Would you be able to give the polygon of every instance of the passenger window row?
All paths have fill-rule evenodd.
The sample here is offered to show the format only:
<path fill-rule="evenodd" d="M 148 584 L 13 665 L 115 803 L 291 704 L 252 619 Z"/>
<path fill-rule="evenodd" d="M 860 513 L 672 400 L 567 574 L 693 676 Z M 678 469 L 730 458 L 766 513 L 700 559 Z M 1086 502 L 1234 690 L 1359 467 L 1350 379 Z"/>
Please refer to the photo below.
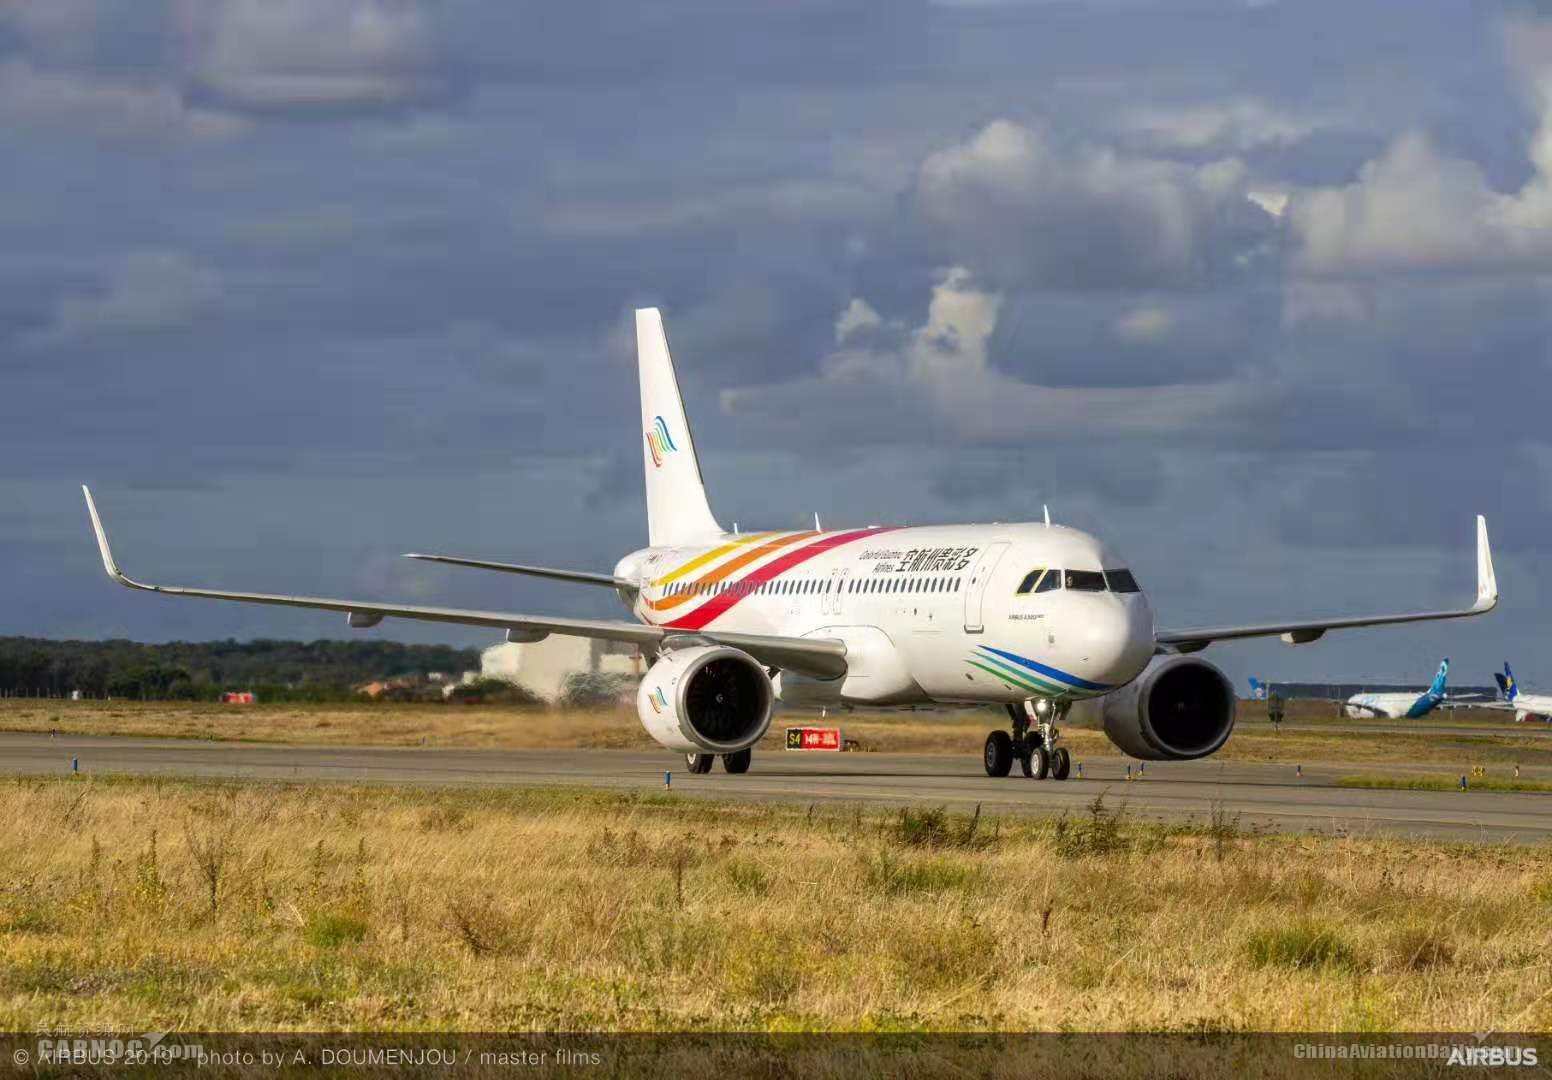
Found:
<path fill-rule="evenodd" d="M 837 580 L 842 582 L 839 591 L 849 594 L 932 593 L 956 592 L 961 588 L 962 577 L 945 577 L 927 578 L 882 577 L 872 578 L 813 578 L 755 582 L 716 582 L 702 581 L 671 583 L 664 591 L 664 596 L 765 595 L 801 595 L 835 592 Z"/>

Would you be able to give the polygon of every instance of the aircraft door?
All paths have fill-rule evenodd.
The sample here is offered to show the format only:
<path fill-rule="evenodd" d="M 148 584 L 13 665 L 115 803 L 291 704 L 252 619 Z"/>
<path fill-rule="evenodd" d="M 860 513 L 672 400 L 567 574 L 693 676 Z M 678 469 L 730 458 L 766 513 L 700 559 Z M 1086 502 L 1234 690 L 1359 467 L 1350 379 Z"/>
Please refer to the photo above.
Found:
<path fill-rule="evenodd" d="M 982 609 L 984 595 L 988 581 L 997 564 L 1010 545 L 1006 540 L 990 543 L 981 553 L 971 568 L 965 588 L 964 613 L 964 630 L 968 633 L 979 633 L 984 630 Z"/>

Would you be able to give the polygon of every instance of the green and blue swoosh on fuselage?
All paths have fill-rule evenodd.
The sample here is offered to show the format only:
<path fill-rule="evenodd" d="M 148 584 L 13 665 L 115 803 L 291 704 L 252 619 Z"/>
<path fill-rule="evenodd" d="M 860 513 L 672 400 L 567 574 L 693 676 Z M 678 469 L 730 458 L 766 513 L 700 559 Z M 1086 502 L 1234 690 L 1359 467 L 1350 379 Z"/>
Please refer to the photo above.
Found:
<path fill-rule="evenodd" d="M 966 663 L 1005 683 L 1030 692 L 1031 696 L 1069 698 L 1092 697 L 1108 692 L 1113 686 L 1090 681 L 1048 665 L 1006 650 L 980 644 L 974 653 L 964 659 Z"/>

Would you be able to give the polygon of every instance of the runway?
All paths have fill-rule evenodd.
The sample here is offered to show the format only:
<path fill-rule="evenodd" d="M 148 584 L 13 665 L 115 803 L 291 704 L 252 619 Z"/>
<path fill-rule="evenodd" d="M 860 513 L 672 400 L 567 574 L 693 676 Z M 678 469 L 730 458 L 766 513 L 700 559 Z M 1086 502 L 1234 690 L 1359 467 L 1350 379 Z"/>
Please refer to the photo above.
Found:
<path fill-rule="evenodd" d="M 1470 840 L 1544 841 L 1552 836 L 1552 793 L 1369 790 L 1334 787 L 1336 776 L 1353 773 L 1445 772 L 1439 765 L 1307 767 L 1300 779 L 1289 766 L 1212 761 L 1148 764 L 1139 779 L 1126 780 L 1127 759 L 1106 757 L 1082 761 L 1082 775 L 1063 782 L 988 778 L 975 756 L 758 753 L 748 775 L 684 774 L 682 758 L 667 752 L 335 747 L 0 732 L 0 775 L 66 775 L 75 763 L 81 775 L 179 776 L 188 778 L 428 785 L 578 786 L 647 793 L 664 791 L 666 770 L 672 770 L 672 792 L 678 796 L 798 802 L 859 802 L 874 806 L 937 805 L 1002 814 L 1080 814 L 1100 794 L 1135 818 L 1169 822 L 1206 821 L 1216 803 L 1247 827 L 1344 835 L 1379 833 Z"/>

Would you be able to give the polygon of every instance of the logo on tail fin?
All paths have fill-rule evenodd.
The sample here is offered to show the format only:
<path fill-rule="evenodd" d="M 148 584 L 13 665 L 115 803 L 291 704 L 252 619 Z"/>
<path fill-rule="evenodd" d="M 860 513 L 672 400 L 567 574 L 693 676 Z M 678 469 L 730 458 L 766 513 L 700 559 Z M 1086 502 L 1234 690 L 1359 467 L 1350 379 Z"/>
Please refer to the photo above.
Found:
<path fill-rule="evenodd" d="M 1511 669 L 1506 660 L 1502 676 L 1494 674 L 1506 701 L 1512 702 L 1518 697 L 1519 691 Z"/>
<path fill-rule="evenodd" d="M 661 415 L 654 417 L 654 424 L 644 434 L 654 467 L 660 467 L 667 455 L 678 450 Z"/>
<path fill-rule="evenodd" d="M 1449 662 L 1446 657 L 1441 663 L 1429 691 L 1430 695 L 1441 697 L 1445 696 Z"/>
<path fill-rule="evenodd" d="M 1252 693 L 1252 698 L 1256 700 L 1264 700 L 1267 695 L 1267 690 L 1266 685 L 1262 683 L 1256 677 L 1252 676 L 1249 679 L 1249 683 Z"/>

